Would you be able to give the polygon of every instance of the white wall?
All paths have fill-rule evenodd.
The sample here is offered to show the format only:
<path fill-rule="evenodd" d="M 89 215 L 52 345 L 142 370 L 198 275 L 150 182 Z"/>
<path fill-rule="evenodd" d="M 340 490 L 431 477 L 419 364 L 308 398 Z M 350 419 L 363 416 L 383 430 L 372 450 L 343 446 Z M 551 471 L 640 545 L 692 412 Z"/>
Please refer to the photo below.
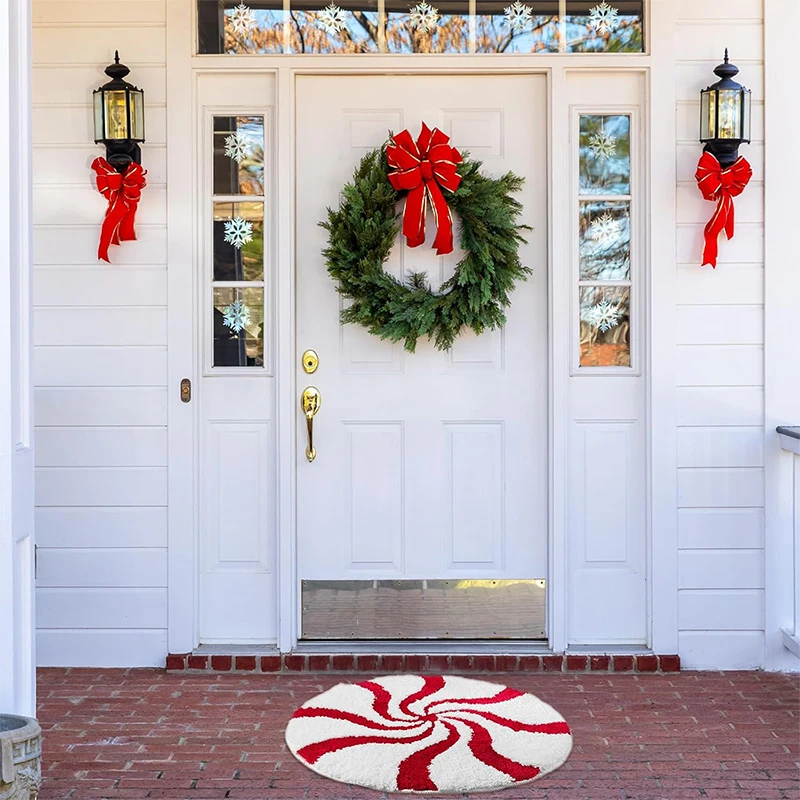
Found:
<path fill-rule="evenodd" d="M 40 665 L 163 665 L 167 646 L 166 225 L 165 0 L 35 0 L 33 4 L 35 345 L 36 481 L 38 561 L 37 590 L 38 656 Z M 111 265 L 98 263 L 96 255 L 99 227 L 106 205 L 94 186 L 90 162 L 104 151 L 92 143 L 91 91 L 106 80 L 103 71 L 116 49 L 132 71 L 130 79 L 146 90 L 147 140 L 142 153 L 148 181 L 137 217 L 138 241 L 111 248 Z"/>
<path fill-rule="evenodd" d="M 39 664 L 162 665 L 167 648 L 167 517 L 165 0 L 34 0 L 34 160 L 37 479 Z M 762 0 L 670 0 L 676 7 L 677 161 L 678 417 L 679 648 L 685 667 L 751 667 L 764 663 L 764 529 L 763 184 L 764 164 Z M 140 240 L 112 250 L 112 265 L 97 264 L 95 248 L 105 204 L 94 188 L 89 164 L 102 151 L 91 144 L 91 95 L 116 47 L 132 71 L 132 80 L 146 89 L 148 138 L 142 161 L 149 172 L 137 224 Z M 693 177 L 700 150 L 697 140 L 699 89 L 710 83 L 725 46 L 754 94 L 754 143 L 741 149 L 754 167 L 754 180 L 736 204 L 737 230 L 733 243 L 721 242 L 719 268 L 699 267 L 703 228 L 714 206 L 702 200 Z"/>
<path fill-rule="evenodd" d="M 761 0 L 743 0 L 721 3 L 716 0 L 678 0 L 676 37 L 677 123 L 678 381 L 679 649 L 684 667 L 748 668 L 763 665 L 764 653 L 764 244 L 764 199 L 763 12 Z M 753 91 L 753 143 L 739 150 L 752 164 L 754 176 L 745 193 L 736 199 L 736 234 L 729 244 L 722 235 L 718 268 L 700 267 L 703 227 L 715 207 L 701 198 L 694 177 L 698 155 L 699 90 L 715 80 L 712 71 L 728 46 L 732 61 L 741 69 L 739 80 Z"/>

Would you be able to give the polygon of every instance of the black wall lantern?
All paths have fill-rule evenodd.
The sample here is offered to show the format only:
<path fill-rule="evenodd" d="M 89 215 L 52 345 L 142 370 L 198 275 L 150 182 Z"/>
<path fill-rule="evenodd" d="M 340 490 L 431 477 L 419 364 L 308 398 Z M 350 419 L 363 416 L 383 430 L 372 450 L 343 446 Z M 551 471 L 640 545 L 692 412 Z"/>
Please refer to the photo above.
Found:
<path fill-rule="evenodd" d="M 139 144 L 145 141 L 144 110 L 144 92 L 123 79 L 131 72 L 128 67 L 120 63 L 117 50 L 114 62 L 104 70 L 111 80 L 93 92 L 95 144 L 102 143 L 106 146 L 107 160 L 119 173 L 124 173 L 133 161 L 141 165 L 141 152 Z"/>
<path fill-rule="evenodd" d="M 739 73 L 739 69 L 729 62 L 728 51 L 726 47 L 723 63 L 717 66 L 713 72 L 721 79 L 702 91 L 701 98 L 700 139 L 705 145 L 705 150 L 715 156 L 723 168 L 730 167 L 738 158 L 738 149 L 741 144 L 750 142 L 751 117 L 751 91 L 732 79 Z"/>

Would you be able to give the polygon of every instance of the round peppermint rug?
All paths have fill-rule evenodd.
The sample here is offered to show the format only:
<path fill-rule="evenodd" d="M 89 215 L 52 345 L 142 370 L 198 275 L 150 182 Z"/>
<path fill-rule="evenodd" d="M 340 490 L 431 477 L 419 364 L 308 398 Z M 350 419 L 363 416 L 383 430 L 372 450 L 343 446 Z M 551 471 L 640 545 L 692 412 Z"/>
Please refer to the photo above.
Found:
<path fill-rule="evenodd" d="M 285 739 L 295 757 L 317 774 L 342 782 L 388 792 L 428 792 L 455 793 L 496 790 L 528 782 L 561 766 L 570 754 L 573 739 L 568 725 L 557 711 L 534 696 L 499 684 L 455 676 L 390 675 L 353 684 L 341 683 L 303 704 L 288 722 Z"/>

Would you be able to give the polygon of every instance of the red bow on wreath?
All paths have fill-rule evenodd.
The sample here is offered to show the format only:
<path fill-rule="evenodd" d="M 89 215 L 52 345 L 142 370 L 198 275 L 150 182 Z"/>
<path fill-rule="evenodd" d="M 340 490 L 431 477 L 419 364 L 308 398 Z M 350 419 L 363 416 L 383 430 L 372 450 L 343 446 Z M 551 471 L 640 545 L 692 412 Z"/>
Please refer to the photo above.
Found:
<path fill-rule="evenodd" d="M 453 226 L 451 213 L 440 187 L 452 192 L 456 191 L 461 181 L 456 169 L 462 158 L 458 150 L 449 145 L 450 138 L 437 128 L 431 130 L 422 122 L 422 129 L 416 143 L 407 129 L 392 137 L 392 143 L 387 148 L 387 162 L 394 171 L 388 173 L 389 180 L 396 191 L 407 191 L 403 220 L 403 232 L 409 247 L 419 246 L 425 242 L 425 221 L 428 199 L 431 203 L 437 226 L 437 232 L 433 245 L 439 256 L 453 251 Z"/>
<path fill-rule="evenodd" d="M 719 233 L 724 229 L 729 240 L 734 237 L 734 208 L 733 197 L 740 195 L 748 184 L 752 176 L 752 168 L 742 155 L 729 168 L 723 169 L 715 155 L 705 151 L 700 158 L 695 176 L 702 195 L 707 200 L 716 200 L 718 204 L 714 214 L 705 227 L 705 241 L 702 265 L 709 264 L 715 269 L 717 261 Z"/>
<path fill-rule="evenodd" d="M 132 163 L 123 175 L 118 172 L 102 157 L 98 157 L 92 163 L 91 167 L 97 173 L 96 178 L 97 188 L 107 200 L 108 204 L 101 232 L 97 258 L 109 262 L 108 251 L 110 244 L 119 245 L 122 241 L 136 240 L 134 223 L 136 211 L 141 195 L 141 191 L 146 185 L 146 171 L 138 164 Z"/>

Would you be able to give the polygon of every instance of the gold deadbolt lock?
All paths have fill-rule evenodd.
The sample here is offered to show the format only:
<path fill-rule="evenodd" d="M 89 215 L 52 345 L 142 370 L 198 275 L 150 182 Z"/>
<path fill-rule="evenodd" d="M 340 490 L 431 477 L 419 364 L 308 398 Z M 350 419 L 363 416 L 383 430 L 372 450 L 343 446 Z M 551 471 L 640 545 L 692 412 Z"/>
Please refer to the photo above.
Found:
<path fill-rule="evenodd" d="M 312 374 L 317 370 L 319 363 L 319 358 L 317 354 L 312 348 L 303 352 L 302 361 L 303 368 L 306 374 Z"/>

